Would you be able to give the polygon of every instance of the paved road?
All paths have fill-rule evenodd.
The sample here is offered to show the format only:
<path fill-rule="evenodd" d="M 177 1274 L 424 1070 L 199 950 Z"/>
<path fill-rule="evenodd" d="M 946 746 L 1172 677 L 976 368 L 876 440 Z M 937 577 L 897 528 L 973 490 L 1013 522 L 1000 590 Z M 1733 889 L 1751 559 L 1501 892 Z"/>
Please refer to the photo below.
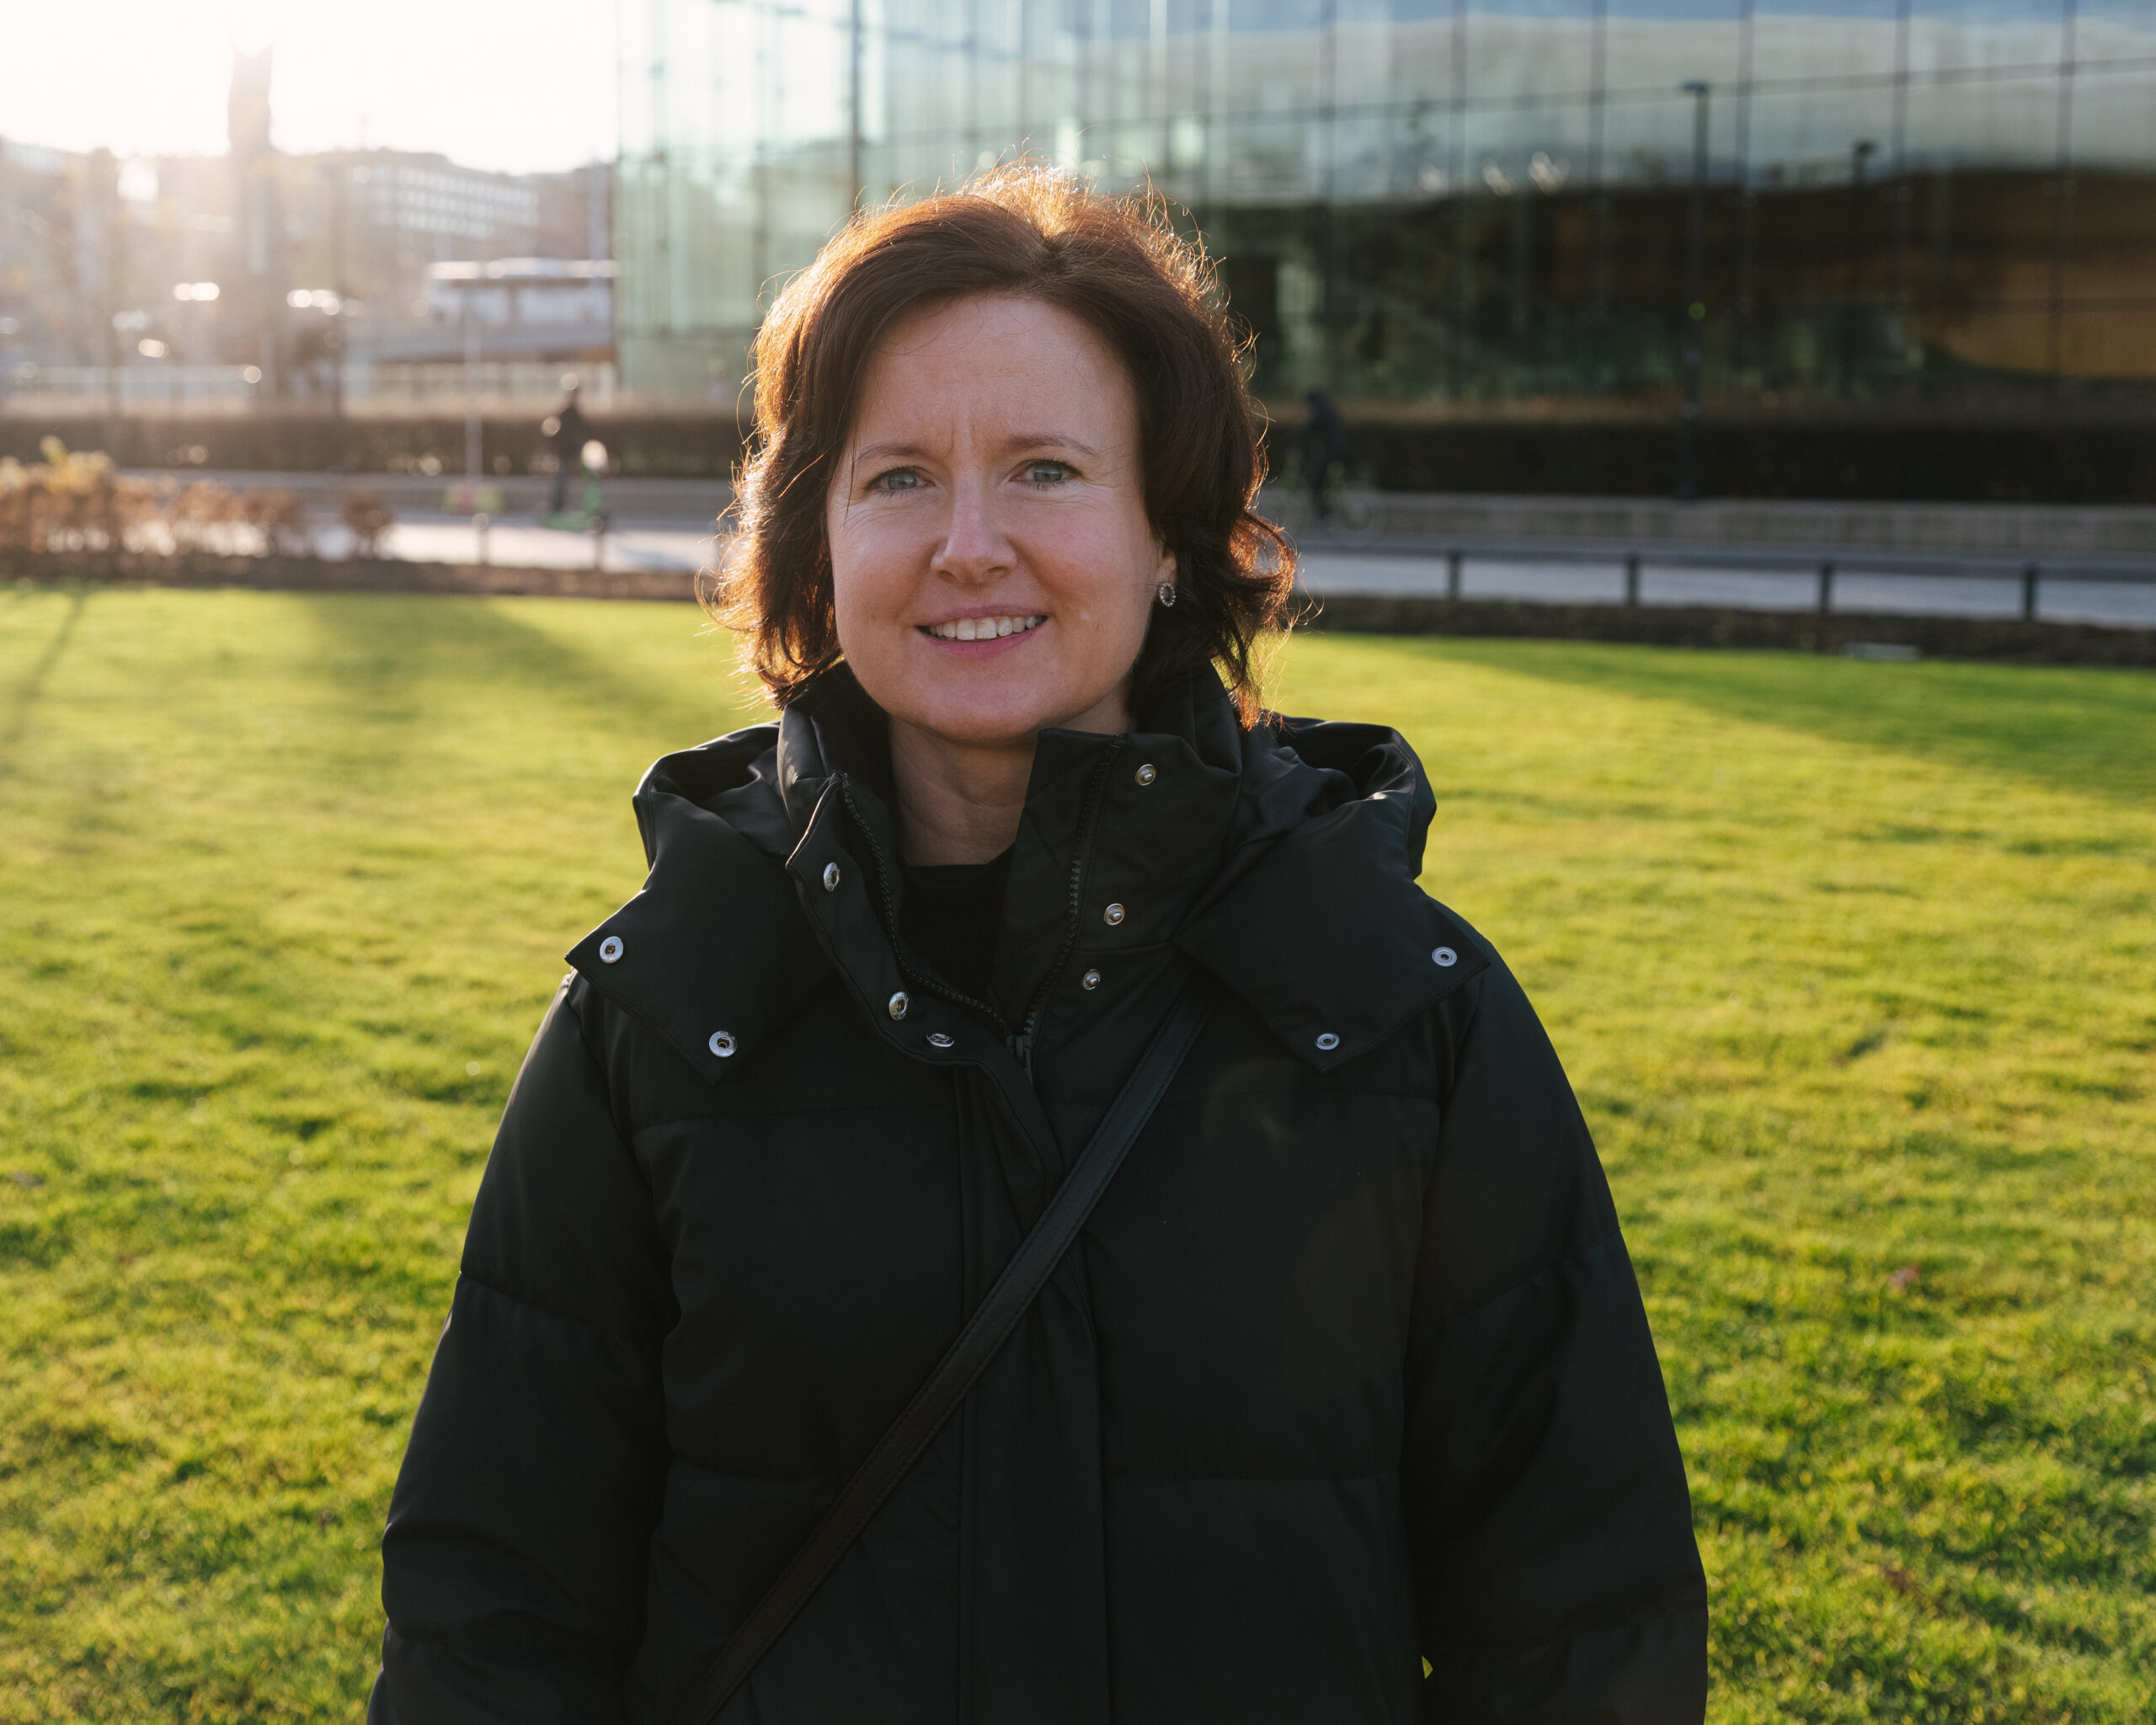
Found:
<path fill-rule="evenodd" d="M 1962 576 L 1873 574 L 1842 571 L 1834 579 L 1833 603 L 1838 611 L 2010 617 L 2020 614 L 2020 582 L 2011 571 Z M 1651 555 L 1641 571 L 1641 602 L 1649 606 L 1711 605 L 1769 611 L 1808 611 L 1816 602 L 1816 575 L 1808 569 L 1774 572 L 1698 564 L 1680 568 L 1655 565 Z M 1550 602 L 1621 602 L 1625 590 L 1621 564 L 1469 557 L 1462 563 L 1462 596 Z M 1445 591 L 1446 568 L 1442 556 L 1335 549 L 1315 544 L 1302 553 L 1304 580 L 1313 594 L 1439 595 Z M 2039 617 L 2050 620 L 2156 628 L 2156 585 L 2101 583 L 2046 576 L 2039 590 Z M 622 519 L 599 547 L 607 569 L 693 570 L 710 564 L 712 536 L 669 520 Z M 533 567 L 589 567 L 595 550 L 589 536 L 508 521 L 491 528 L 488 556 L 494 563 Z M 393 557 L 465 563 L 477 556 L 477 537 L 467 520 L 416 515 L 399 521 L 383 547 Z M 318 536 L 323 553 L 339 556 L 346 549 L 341 529 L 328 528 Z"/>

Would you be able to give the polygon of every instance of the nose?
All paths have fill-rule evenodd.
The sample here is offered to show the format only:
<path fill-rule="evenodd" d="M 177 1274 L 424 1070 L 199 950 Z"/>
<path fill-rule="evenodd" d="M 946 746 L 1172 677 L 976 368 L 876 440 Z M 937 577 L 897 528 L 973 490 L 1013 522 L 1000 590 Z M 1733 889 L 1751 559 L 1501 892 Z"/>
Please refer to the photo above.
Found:
<path fill-rule="evenodd" d="M 986 484 L 978 482 L 956 483 L 950 491 L 951 505 L 945 534 L 934 555 L 933 573 L 964 584 L 979 584 L 1009 574 L 1015 564 L 1015 553 L 998 520 Z"/>

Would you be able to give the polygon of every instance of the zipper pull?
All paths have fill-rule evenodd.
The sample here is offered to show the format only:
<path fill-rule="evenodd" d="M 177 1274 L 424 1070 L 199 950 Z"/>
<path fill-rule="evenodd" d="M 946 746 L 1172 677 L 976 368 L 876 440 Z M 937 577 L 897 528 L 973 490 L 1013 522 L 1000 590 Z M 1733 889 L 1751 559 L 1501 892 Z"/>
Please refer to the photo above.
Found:
<path fill-rule="evenodd" d="M 1031 1076 L 1032 1036 L 1024 1030 L 1011 1033 L 1006 1039 L 1010 1052 L 1019 1063 L 1029 1079 Z"/>

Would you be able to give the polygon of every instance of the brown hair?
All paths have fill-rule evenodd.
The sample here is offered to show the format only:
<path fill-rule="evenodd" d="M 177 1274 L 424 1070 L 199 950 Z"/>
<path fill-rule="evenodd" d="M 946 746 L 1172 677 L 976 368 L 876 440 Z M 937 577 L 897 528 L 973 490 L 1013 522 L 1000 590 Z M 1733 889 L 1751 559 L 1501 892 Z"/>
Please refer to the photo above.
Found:
<path fill-rule="evenodd" d="M 1216 662 L 1246 724 L 1260 712 L 1255 650 L 1263 632 L 1283 626 L 1295 560 L 1279 530 L 1253 510 L 1262 476 L 1259 421 L 1241 371 L 1241 350 L 1200 248 L 1175 233 L 1159 198 L 1110 199 L 1052 169 L 1008 167 L 918 203 L 862 211 L 779 296 L 753 345 L 756 435 L 736 478 L 736 536 L 707 600 L 715 617 L 744 636 L 744 657 L 782 707 L 839 661 L 825 510 L 831 473 L 850 428 L 859 382 L 881 339 L 900 319 L 937 304 L 984 293 L 1034 299 L 1072 314 L 1097 331 L 1121 358 L 1138 398 L 1145 505 L 1152 531 L 1176 558 L 1177 603 L 1155 610 L 1134 674 L 1133 705 L 1171 678 Z"/>

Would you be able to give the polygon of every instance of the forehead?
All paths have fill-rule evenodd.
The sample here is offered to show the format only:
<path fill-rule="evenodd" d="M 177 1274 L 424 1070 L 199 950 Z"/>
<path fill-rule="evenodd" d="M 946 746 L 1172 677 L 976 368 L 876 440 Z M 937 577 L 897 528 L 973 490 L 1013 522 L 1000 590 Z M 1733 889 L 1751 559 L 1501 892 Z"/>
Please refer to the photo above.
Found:
<path fill-rule="evenodd" d="M 1110 344 L 1081 318 L 1042 301 L 1007 296 L 978 296 L 925 308 L 895 323 L 873 350 L 862 377 L 851 441 L 889 429 L 893 419 L 954 428 L 964 423 L 1053 418 L 1081 421 L 1095 434 L 1135 435 L 1136 394 L 1124 366 Z"/>

